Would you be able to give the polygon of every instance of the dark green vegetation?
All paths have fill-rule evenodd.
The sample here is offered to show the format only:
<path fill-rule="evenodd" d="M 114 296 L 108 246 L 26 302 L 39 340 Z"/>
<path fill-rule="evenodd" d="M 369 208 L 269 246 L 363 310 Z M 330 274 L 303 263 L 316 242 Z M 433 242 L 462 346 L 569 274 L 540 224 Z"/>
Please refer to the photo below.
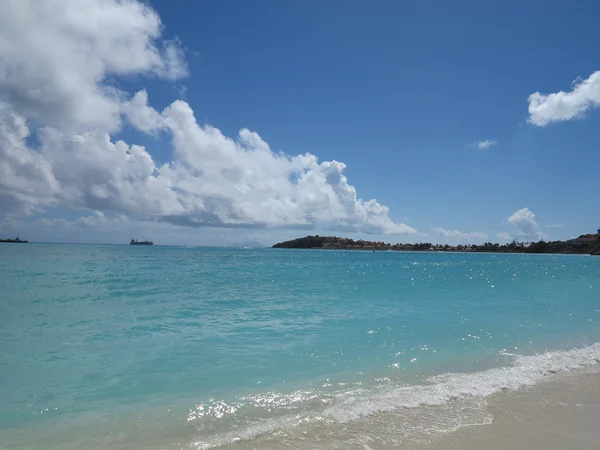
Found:
<path fill-rule="evenodd" d="M 309 236 L 275 244 L 272 248 L 329 249 L 362 250 L 424 251 L 475 252 L 520 253 L 544 253 L 567 254 L 589 254 L 600 255 L 600 228 L 597 234 L 590 234 L 582 235 L 577 238 L 566 241 L 556 241 L 520 242 L 514 241 L 507 244 L 502 244 L 488 242 L 482 245 L 459 245 L 455 246 L 443 245 L 436 245 L 429 243 L 407 244 L 391 244 L 378 241 L 356 240 L 334 236 Z"/>

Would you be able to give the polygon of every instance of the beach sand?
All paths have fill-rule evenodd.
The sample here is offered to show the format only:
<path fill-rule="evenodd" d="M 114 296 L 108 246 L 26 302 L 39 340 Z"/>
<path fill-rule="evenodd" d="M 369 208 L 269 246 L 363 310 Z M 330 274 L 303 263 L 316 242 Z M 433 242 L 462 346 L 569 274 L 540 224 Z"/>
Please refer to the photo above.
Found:
<path fill-rule="evenodd" d="M 478 450 L 482 449 L 495 450 L 513 449 L 576 450 L 600 450 L 600 366 L 584 372 L 557 374 L 544 383 L 514 392 L 503 392 L 489 398 L 487 411 L 494 417 L 492 423 L 488 425 L 466 427 L 445 435 L 430 443 L 408 448 L 439 450 Z"/>
<path fill-rule="evenodd" d="M 250 441 L 242 441 L 223 447 L 244 450 L 288 448 L 301 449 L 412 450 L 510 450 L 529 449 L 552 450 L 600 450 L 600 364 L 589 368 L 550 375 L 540 383 L 514 391 L 506 390 L 486 398 L 474 399 L 459 399 L 444 406 L 423 407 L 380 414 L 369 418 L 368 422 L 354 421 L 343 427 L 314 429 L 315 435 L 298 435 L 296 439 L 286 439 L 285 444 L 264 435 Z M 453 430 L 449 428 L 457 414 L 479 425 L 459 426 Z"/>
<path fill-rule="evenodd" d="M 296 437 L 282 442 L 267 436 L 259 436 L 250 441 L 241 441 L 222 448 L 262 450 L 283 448 L 308 449 L 397 450 L 516 450 L 524 449 L 557 450 L 600 450 L 600 364 L 588 368 L 550 375 L 543 381 L 535 385 L 521 388 L 515 391 L 505 390 L 486 398 L 460 399 L 443 406 L 422 407 L 379 414 L 364 421 L 353 421 L 342 427 L 313 429 L 314 434 L 303 435 L 299 433 Z M 456 414 L 477 425 L 459 426 L 451 430 Z"/>

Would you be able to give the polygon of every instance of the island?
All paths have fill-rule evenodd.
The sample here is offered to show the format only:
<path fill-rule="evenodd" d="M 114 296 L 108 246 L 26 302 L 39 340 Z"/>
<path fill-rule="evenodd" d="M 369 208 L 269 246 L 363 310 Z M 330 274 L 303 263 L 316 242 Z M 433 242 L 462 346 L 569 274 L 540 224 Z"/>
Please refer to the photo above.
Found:
<path fill-rule="evenodd" d="M 426 243 L 402 244 L 403 243 L 392 244 L 379 241 L 355 240 L 348 238 L 333 236 L 308 236 L 275 244 L 271 248 L 300 249 L 353 250 L 384 251 L 433 251 L 456 252 L 483 252 L 506 253 L 541 253 L 564 254 L 583 254 L 600 255 L 600 228 L 597 234 L 585 234 L 573 239 L 565 241 L 547 241 L 541 240 L 537 242 L 519 242 L 515 240 L 506 244 L 493 243 L 489 242 L 481 245 L 459 245 L 455 246 Z"/>

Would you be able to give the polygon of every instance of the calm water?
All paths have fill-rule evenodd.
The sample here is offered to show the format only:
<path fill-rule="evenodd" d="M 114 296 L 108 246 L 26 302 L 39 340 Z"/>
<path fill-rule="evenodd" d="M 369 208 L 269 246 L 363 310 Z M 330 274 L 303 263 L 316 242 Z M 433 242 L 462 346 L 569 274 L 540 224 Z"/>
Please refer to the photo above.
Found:
<path fill-rule="evenodd" d="M 485 398 L 498 390 L 534 384 L 552 372 L 593 364 L 600 355 L 600 259 L 584 256 L 314 251 L 28 244 L 0 245 L 0 448 L 178 448 L 359 448 L 373 448 L 415 441 L 428 435 L 491 420 L 484 412 Z"/>

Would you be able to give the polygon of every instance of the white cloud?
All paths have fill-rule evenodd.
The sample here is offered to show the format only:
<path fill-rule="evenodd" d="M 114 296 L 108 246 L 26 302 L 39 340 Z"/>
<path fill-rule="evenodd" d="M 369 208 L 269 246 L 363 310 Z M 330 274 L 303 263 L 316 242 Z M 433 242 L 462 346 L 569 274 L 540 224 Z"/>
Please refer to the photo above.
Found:
<path fill-rule="evenodd" d="M 161 41 L 162 26 L 158 16 L 150 7 L 136 0 L 57 0 L 51 4 L 29 0 L 13 0 L 0 3 L 0 187 L 0 210 L 28 213 L 55 206 L 113 213 L 185 226 L 250 227 L 325 227 L 336 230 L 393 234 L 414 234 L 417 230 L 389 218 L 389 208 L 373 200 L 361 200 L 344 174 L 345 164 L 337 161 L 320 161 L 310 153 L 292 156 L 273 152 L 256 132 L 242 128 L 236 139 L 227 138 L 215 127 L 198 124 L 190 104 L 177 99 L 161 113 L 150 106 L 147 92 L 142 90 L 133 95 L 115 88 L 115 80 L 124 75 L 149 75 L 171 80 L 185 75 L 187 70 L 178 41 Z M 126 122 L 141 132 L 170 137 L 173 160 L 159 166 L 143 146 L 133 145 L 110 137 Z"/>
<path fill-rule="evenodd" d="M 529 208 L 525 207 L 512 214 L 507 220 L 508 223 L 514 226 L 518 229 L 517 233 L 513 235 L 503 233 L 503 239 L 537 240 L 550 238 L 544 233 L 539 231 L 537 222 L 535 220 L 535 215 Z"/>
<path fill-rule="evenodd" d="M 456 229 L 452 230 L 448 230 L 441 227 L 433 227 L 432 230 L 438 235 L 446 238 L 467 239 L 477 240 L 478 241 L 486 239 L 488 236 L 487 234 L 479 232 L 462 232 Z"/>
<path fill-rule="evenodd" d="M 516 226 L 521 232 L 529 234 L 534 233 L 537 227 L 537 223 L 535 220 L 535 214 L 527 208 L 522 208 L 514 213 L 507 219 L 508 223 Z"/>
<path fill-rule="evenodd" d="M 557 223 L 555 224 L 546 224 L 545 227 L 550 228 L 562 228 L 565 226 L 562 224 Z"/>
<path fill-rule="evenodd" d="M 150 7 L 137 0 L 60 0 L 51 2 L 32 0 L 7 0 L 0 3 L 0 100 L 10 104 L 16 113 L 44 126 L 50 125 L 62 127 L 98 127 L 108 132 L 119 128 L 121 100 L 128 95 L 117 88 L 111 77 L 145 74 L 174 80 L 188 73 L 178 41 L 159 40 L 163 28 L 159 17 Z"/>
<path fill-rule="evenodd" d="M 0 219 L 0 236 L 11 236 L 20 235 L 34 241 L 85 242 L 113 242 L 121 240 L 124 244 L 128 242 L 127 236 L 134 230 L 138 232 L 142 229 L 148 229 L 144 224 L 137 223 L 124 216 L 106 217 L 103 213 L 97 212 L 71 221 L 60 218 L 49 218 L 43 217 L 36 220 L 27 220 L 11 218 Z"/>
<path fill-rule="evenodd" d="M 150 134 L 154 134 L 158 131 L 164 128 L 163 118 L 161 116 L 156 110 L 148 106 L 148 96 L 147 91 L 143 90 L 136 93 L 131 100 L 122 105 L 122 111 L 126 116 L 130 124 L 142 132 Z"/>
<path fill-rule="evenodd" d="M 246 229 L 206 228 L 200 234 L 196 229 L 187 227 L 177 227 L 164 222 L 134 220 L 124 215 L 106 214 L 94 212 L 73 220 L 44 217 L 8 218 L 0 219 L 0 237 L 13 237 L 18 235 L 31 241 L 42 242 L 107 243 L 118 243 L 127 244 L 131 238 L 149 239 L 158 245 L 196 245 L 211 246 L 215 245 L 232 246 L 270 246 L 277 242 L 288 240 L 297 237 L 297 231 L 282 229 L 270 229 L 262 230 Z"/>
<path fill-rule="evenodd" d="M 469 144 L 469 147 L 478 149 L 483 150 L 489 149 L 489 148 L 498 144 L 496 141 L 492 140 L 483 140 L 481 141 L 476 141 Z"/>
<path fill-rule="evenodd" d="M 22 211 L 28 213 L 35 211 L 36 199 L 41 196 L 48 198 L 47 205 L 52 205 L 52 199 L 59 191 L 59 184 L 52 172 L 51 164 L 38 153 L 29 149 L 25 143 L 30 134 L 25 118 L 16 114 L 8 105 L 0 102 L 0 206 L 4 206 L 1 210 L 8 211 L 8 208 Z"/>
<path fill-rule="evenodd" d="M 119 227 L 122 225 L 127 225 L 131 224 L 131 220 L 125 216 L 119 216 L 112 218 L 107 218 L 102 212 L 96 212 L 92 215 L 84 216 L 72 221 L 68 221 L 60 218 L 51 219 L 45 218 L 41 218 L 36 221 L 36 224 L 45 227 L 58 227 L 73 228 L 84 227 L 94 229 L 110 229 L 114 227 Z"/>
<path fill-rule="evenodd" d="M 500 232 L 502 233 L 498 233 L 497 236 L 499 239 L 508 241 L 514 239 L 513 236 L 506 232 Z"/>
<path fill-rule="evenodd" d="M 573 89 L 569 92 L 562 91 L 546 95 L 536 92 L 530 95 L 528 99 L 529 105 L 529 117 L 528 122 L 538 126 L 544 126 L 552 122 L 567 121 L 572 119 L 581 118 L 589 109 L 600 106 L 600 71 L 592 73 L 587 79 L 582 81 L 578 78 L 573 84 Z"/>

